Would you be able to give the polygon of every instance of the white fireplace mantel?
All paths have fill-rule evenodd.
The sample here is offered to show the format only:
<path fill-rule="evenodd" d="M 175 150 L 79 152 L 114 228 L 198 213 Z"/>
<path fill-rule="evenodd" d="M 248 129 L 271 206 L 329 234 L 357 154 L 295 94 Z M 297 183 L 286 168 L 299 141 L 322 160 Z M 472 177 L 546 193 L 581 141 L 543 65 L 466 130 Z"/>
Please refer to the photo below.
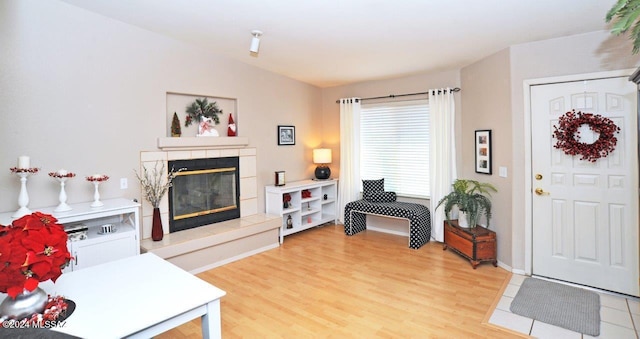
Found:
<path fill-rule="evenodd" d="M 165 169 L 169 168 L 168 161 L 227 157 L 239 157 L 240 164 L 240 216 L 243 217 L 257 214 L 257 196 L 258 192 L 257 183 L 256 149 L 244 146 L 233 146 L 243 142 L 247 142 L 249 138 L 225 137 L 196 137 L 192 138 L 167 138 L 171 144 L 164 144 L 164 149 L 153 151 L 140 151 L 140 173 L 147 169 L 154 169 L 158 161 L 163 162 Z M 142 205 L 142 239 L 150 237 L 153 212 L 153 206 L 145 201 Z M 169 200 L 166 194 L 160 202 L 160 211 L 165 235 L 169 233 Z M 159 145 L 162 138 L 158 138 Z"/>
<path fill-rule="evenodd" d="M 216 148 L 229 148 L 246 147 L 249 143 L 249 139 L 245 137 L 158 137 L 157 144 L 158 148 L 165 151 L 170 150 L 202 149 L 215 147 Z"/>

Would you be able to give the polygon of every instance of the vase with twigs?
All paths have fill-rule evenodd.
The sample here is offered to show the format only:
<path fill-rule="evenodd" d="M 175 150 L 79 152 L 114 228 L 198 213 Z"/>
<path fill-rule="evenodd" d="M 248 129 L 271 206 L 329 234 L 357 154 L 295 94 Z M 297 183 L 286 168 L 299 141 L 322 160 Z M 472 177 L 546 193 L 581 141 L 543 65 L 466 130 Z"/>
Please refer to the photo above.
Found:
<path fill-rule="evenodd" d="M 142 175 L 134 170 L 135 174 L 141 184 L 143 197 L 153 206 L 153 217 L 151 237 L 155 241 L 159 241 L 163 239 L 163 235 L 164 233 L 160 213 L 159 205 L 161 200 L 173 183 L 173 181 L 177 174 L 186 168 L 181 168 L 176 170 L 172 168 L 164 177 L 164 163 L 160 164 L 160 169 L 158 169 L 158 161 L 157 161 L 152 169 L 149 169 L 143 165 Z"/>

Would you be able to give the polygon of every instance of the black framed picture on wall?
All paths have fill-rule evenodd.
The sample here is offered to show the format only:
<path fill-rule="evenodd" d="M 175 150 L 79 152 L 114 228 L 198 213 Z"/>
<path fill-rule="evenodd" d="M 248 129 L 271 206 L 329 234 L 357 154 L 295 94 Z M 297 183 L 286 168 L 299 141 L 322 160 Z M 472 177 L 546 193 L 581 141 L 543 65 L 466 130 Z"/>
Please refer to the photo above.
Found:
<path fill-rule="evenodd" d="M 479 173 L 492 175 L 492 164 L 491 157 L 492 159 L 491 142 L 491 130 L 475 130 L 475 172 Z"/>
<path fill-rule="evenodd" d="M 278 125 L 278 145 L 295 145 L 295 126 L 292 126 Z"/>

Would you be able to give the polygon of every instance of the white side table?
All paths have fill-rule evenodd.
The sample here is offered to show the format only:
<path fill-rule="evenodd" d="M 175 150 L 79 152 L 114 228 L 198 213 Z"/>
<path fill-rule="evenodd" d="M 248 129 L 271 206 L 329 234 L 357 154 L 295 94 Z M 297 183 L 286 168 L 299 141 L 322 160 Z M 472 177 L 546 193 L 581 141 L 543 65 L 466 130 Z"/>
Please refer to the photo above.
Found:
<path fill-rule="evenodd" d="M 221 338 L 220 299 L 225 292 L 151 253 L 141 255 L 114 261 L 61 275 L 55 284 L 49 281 L 39 285 L 51 295 L 61 295 L 75 302 L 76 309 L 63 326 L 53 330 L 84 338 L 149 338 L 201 316 L 203 338 Z"/>

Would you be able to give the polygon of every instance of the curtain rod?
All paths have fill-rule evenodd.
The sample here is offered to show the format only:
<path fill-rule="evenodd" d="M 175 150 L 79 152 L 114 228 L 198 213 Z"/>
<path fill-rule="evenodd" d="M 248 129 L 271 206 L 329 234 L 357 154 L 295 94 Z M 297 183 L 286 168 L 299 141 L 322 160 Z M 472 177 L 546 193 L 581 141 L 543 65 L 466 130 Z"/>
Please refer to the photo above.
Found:
<path fill-rule="evenodd" d="M 393 95 L 393 94 L 386 96 L 363 98 L 359 99 L 360 101 L 377 99 L 390 98 L 402 97 L 406 96 L 425 95 L 430 93 L 428 92 L 420 92 L 416 93 L 402 94 L 397 95 Z M 457 92 L 461 91 L 461 89 L 457 87 L 452 89 L 448 90 L 451 92 Z M 442 93 L 443 91 L 439 89 L 438 94 Z M 340 100 L 336 100 L 336 103 L 340 103 Z"/>

